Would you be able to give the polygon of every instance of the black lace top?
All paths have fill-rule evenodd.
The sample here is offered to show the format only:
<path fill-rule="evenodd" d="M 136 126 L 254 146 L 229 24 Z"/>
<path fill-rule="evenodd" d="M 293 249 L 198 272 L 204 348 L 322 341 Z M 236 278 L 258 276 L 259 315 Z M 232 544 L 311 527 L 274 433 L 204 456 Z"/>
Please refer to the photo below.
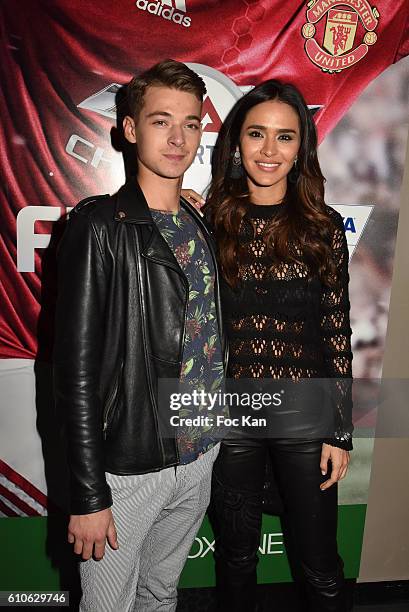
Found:
<path fill-rule="evenodd" d="M 239 269 L 240 285 L 237 290 L 232 290 L 225 281 L 222 286 L 222 296 L 230 348 L 229 375 L 234 379 L 270 377 L 280 379 L 334 378 L 336 413 L 336 424 L 334 436 L 324 441 L 347 450 L 352 448 L 351 438 L 352 430 L 351 367 L 352 357 L 350 339 L 351 333 L 349 317 L 348 276 L 348 252 L 342 218 L 334 209 L 328 208 L 334 223 L 332 242 L 336 260 L 339 264 L 340 282 L 336 289 L 325 287 L 317 276 L 312 276 L 306 264 L 282 262 L 272 266 L 266 251 L 263 235 L 269 221 L 285 204 L 268 206 L 250 204 L 249 210 L 240 227 L 240 239 L 246 257 Z"/>

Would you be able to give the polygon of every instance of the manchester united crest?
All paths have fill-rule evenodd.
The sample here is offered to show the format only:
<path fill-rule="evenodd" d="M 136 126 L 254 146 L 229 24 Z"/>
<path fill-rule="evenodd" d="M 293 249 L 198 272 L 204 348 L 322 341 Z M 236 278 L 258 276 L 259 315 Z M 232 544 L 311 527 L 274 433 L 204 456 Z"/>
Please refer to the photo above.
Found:
<path fill-rule="evenodd" d="M 367 0 L 311 0 L 307 5 L 307 20 L 302 29 L 302 35 L 306 39 L 305 50 L 310 60 L 324 72 L 332 73 L 339 72 L 354 65 L 366 56 L 371 45 L 375 44 L 377 40 L 377 35 L 375 31 L 378 25 L 380 15 L 377 9 L 371 6 Z"/>

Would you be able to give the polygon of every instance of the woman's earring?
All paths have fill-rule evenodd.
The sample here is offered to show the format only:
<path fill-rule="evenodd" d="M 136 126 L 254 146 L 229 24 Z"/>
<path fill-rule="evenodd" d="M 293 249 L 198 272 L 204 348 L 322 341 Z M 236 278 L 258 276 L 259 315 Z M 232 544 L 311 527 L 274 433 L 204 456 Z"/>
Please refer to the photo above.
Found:
<path fill-rule="evenodd" d="M 230 176 L 233 179 L 238 179 L 242 177 L 243 175 L 243 171 L 240 152 L 236 150 L 233 155 Z"/>
<path fill-rule="evenodd" d="M 297 162 L 298 162 L 298 157 L 295 157 L 292 168 L 291 169 L 288 176 L 288 179 L 290 183 L 294 184 L 297 182 L 299 175 L 299 170 Z"/>

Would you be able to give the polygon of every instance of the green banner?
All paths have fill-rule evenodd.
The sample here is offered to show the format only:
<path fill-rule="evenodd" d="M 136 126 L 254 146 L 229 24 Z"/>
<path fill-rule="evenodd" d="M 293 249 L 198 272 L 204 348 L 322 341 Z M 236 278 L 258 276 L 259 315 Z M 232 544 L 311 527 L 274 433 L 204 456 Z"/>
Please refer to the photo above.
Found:
<path fill-rule="evenodd" d="M 54 521 L 54 517 L 42 518 L 9 518 L 0 520 L 0 539 L 3 549 L 8 552 L 2 556 L 0 576 L 0 590 L 56 590 L 60 589 L 59 573 L 47 553 L 48 529 L 48 521 Z M 276 517 L 264 516 L 259 552 L 258 583 L 285 582 L 292 580 L 283 542 L 280 520 Z M 340 553 L 345 563 L 345 573 L 348 578 L 354 578 L 358 576 L 366 508 L 364 504 L 339 506 L 339 543 Z M 215 585 L 213 556 L 214 538 L 209 522 L 206 517 L 193 545 L 180 581 L 180 587 L 205 587 Z M 60 531 L 61 538 L 65 535 Z"/>

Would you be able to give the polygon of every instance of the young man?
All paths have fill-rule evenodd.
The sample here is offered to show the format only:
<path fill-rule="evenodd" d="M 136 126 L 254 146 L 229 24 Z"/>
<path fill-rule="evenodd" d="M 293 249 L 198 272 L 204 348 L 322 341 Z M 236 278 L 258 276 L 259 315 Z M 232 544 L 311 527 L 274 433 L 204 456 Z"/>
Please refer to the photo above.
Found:
<path fill-rule="evenodd" d="M 71 213 L 59 251 L 59 293 L 56 318 L 55 389 L 57 408 L 65 417 L 71 483 L 71 514 L 67 538 L 84 560 L 80 567 L 83 595 L 80 607 L 81 612 L 175 610 L 178 579 L 209 502 L 211 471 L 219 446 L 209 435 L 190 428 L 178 429 L 173 437 L 163 434 L 158 410 L 157 391 L 159 378 L 180 379 L 194 387 L 217 389 L 222 376 L 224 345 L 220 315 L 218 276 L 210 235 L 196 210 L 180 199 L 181 179 L 195 157 L 201 135 L 200 116 L 205 87 L 202 79 L 182 63 L 166 60 L 132 80 L 128 86 L 129 115 L 123 121 L 125 137 L 137 147 L 137 180 L 131 179 L 115 195 L 84 199 Z"/>

